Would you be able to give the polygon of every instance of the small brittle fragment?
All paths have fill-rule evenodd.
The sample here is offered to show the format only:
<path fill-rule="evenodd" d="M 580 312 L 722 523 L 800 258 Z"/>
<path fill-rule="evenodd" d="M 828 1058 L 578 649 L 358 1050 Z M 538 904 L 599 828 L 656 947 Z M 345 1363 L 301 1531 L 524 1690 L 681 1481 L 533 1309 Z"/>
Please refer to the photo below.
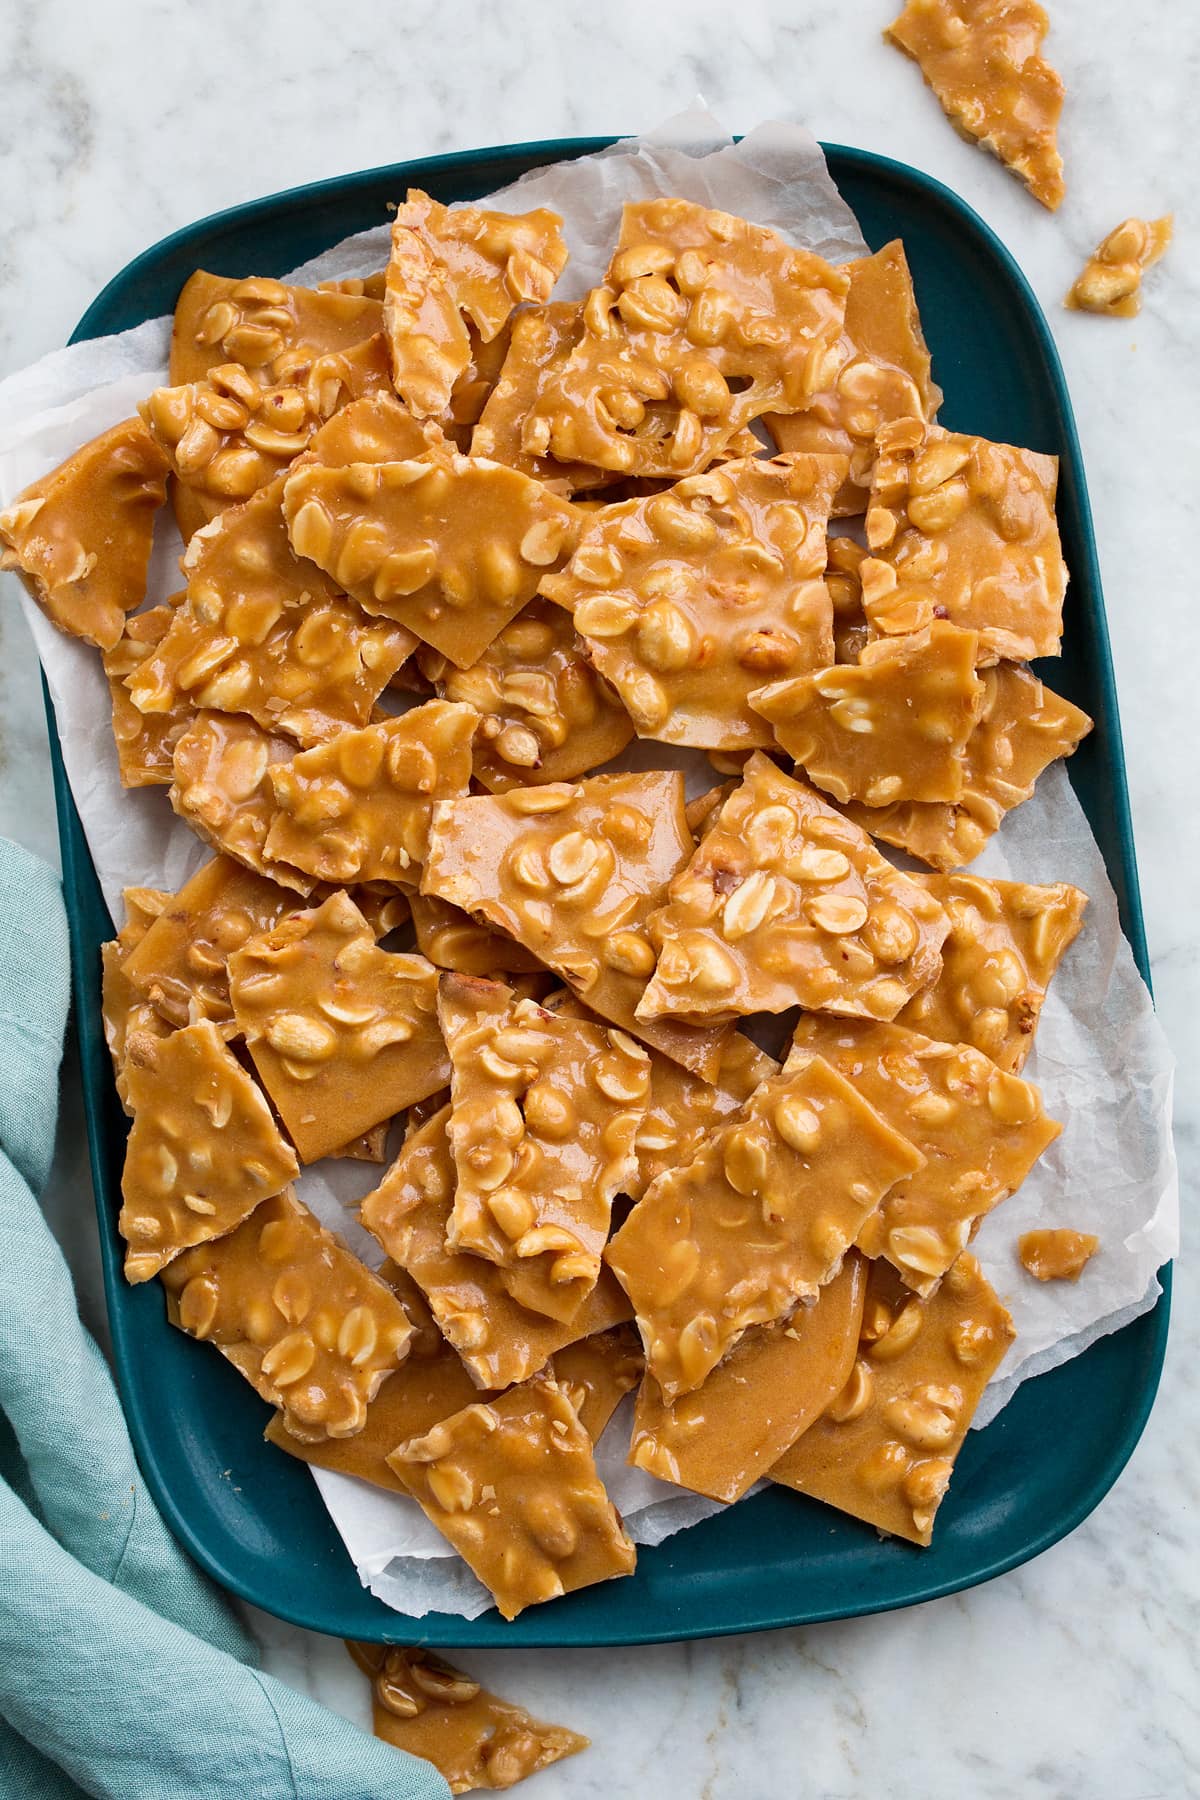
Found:
<path fill-rule="evenodd" d="M 364 1428 L 372 1398 L 407 1356 L 414 1329 L 393 1290 L 352 1255 L 289 1190 L 283 1190 L 228 1236 L 183 1253 L 163 1276 L 170 1322 L 195 1337 L 213 1343 L 266 1401 L 280 1409 L 283 1423 L 295 1438 L 314 1440 L 352 1436 Z"/>
<path fill-rule="evenodd" d="M 126 1045 L 140 1031 L 159 1038 L 167 1036 L 172 1026 L 130 979 L 125 965 L 156 919 L 174 898 L 169 892 L 145 888 L 129 888 L 123 894 L 127 918 L 116 939 L 101 945 L 101 1015 L 106 1044 L 113 1062 L 115 1084 L 119 1098 L 126 1112 L 130 1111 L 125 1074 Z"/>
<path fill-rule="evenodd" d="M 252 871 L 307 896 L 313 890 L 314 878 L 268 850 L 268 842 L 277 811 L 274 791 L 268 777 L 271 765 L 288 764 L 297 752 L 293 739 L 267 732 L 245 714 L 201 710 L 177 740 L 173 758 L 173 782 L 168 795 L 174 809 L 200 838 Z"/>
<path fill-rule="evenodd" d="M 644 1359 L 638 1334 L 632 1323 L 625 1323 L 607 1331 L 582 1338 L 556 1352 L 552 1360 L 552 1372 L 556 1381 L 572 1405 L 593 1443 L 598 1441 L 624 1395 L 636 1388 L 644 1370 Z"/>
<path fill-rule="evenodd" d="M 641 736 L 696 747 L 733 751 L 770 746 L 773 734 L 749 703 L 749 695 L 765 681 L 823 667 L 833 659 L 832 608 L 823 578 L 828 507 L 845 469 L 844 459 L 803 455 L 733 460 L 651 497 L 605 507 L 587 524 L 567 569 L 543 582 L 543 592 L 571 612 L 597 670 L 611 681 Z"/>
<path fill-rule="evenodd" d="M 504 979 L 511 975 L 538 973 L 542 967 L 535 956 L 522 945 L 476 921 L 458 907 L 432 896 L 413 894 L 410 901 L 413 923 L 419 949 L 438 968 L 468 976 Z"/>
<path fill-rule="evenodd" d="M 560 462 L 551 456 L 527 451 L 523 445 L 524 423 L 582 335 L 584 327 L 582 304 L 573 302 L 553 302 L 545 306 L 529 308 L 515 316 L 506 358 L 471 438 L 471 455 L 498 462 L 555 486 L 556 491 L 571 493 L 599 487 L 617 478 L 585 462 Z"/>
<path fill-rule="evenodd" d="M 762 1083 L 734 1121 L 709 1134 L 691 1163 L 659 1176 L 610 1242 L 605 1256 L 632 1301 L 650 1372 L 668 1402 L 700 1386 L 748 1328 L 784 1318 L 833 1278 L 862 1226 L 894 1183 L 922 1167 L 924 1156 L 826 1063 L 815 1057 L 801 1067 Z"/>
<path fill-rule="evenodd" d="M 935 1516 L 950 1481 L 955 1460 L 985 1387 L 1015 1337 L 1011 1319 L 971 1255 L 961 1255 L 928 1301 L 910 1295 L 888 1263 L 878 1262 L 871 1267 L 859 1358 L 842 1393 L 771 1470 L 772 1479 L 866 1521 L 880 1530 L 924 1546 L 930 1544 Z"/>
<path fill-rule="evenodd" d="M 124 1273 L 130 1282 L 139 1283 L 162 1271 L 181 1251 L 231 1231 L 299 1173 L 295 1155 L 281 1135 L 259 1088 L 228 1050 L 215 1025 L 203 1020 L 160 1039 L 143 1032 L 125 1044 L 126 1095 L 133 1118 L 126 1151 L 119 1228 L 128 1245 Z"/>
<path fill-rule="evenodd" d="M 391 953 L 377 948 L 372 930 L 348 895 L 337 891 L 317 909 L 294 914 L 243 945 L 228 958 L 230 991 L 234 1014 L 261 1079 L 304 1163 L 311 1163 L 445 1085 L 450 1068 L 437 1021 L 437 971 L 421 956 Z"/>
<path fill-rule="evenodd" d="M 633 1572 L 637 1555 L 597 1474 L 591 1442 L 569 1400 L 551 1377 L 539 1376 L 487 1402 L 477 1401 L 424 1436 L 400 1444 L 389 1458 L 390 1465 L 431 1520 L 492 1593 L 503 1618 L 513 1619 L 524 1609 L 601 1581 Z"/>
<path fill-rule="evenodd" d="M 779 1073 L 779 1064 L 743 1034 L 735 1031 L 728 1039 L 722 1053 L 716 1081 L 706 1082 L 676 1063 L 652 1050 L 650 1091 L 645 1116 L 636 1136 L 637 1171 L 625 1191 L 635 1200 L 641 1197 L 652 1181 L 669 1169 L 689 1164 L 712 1129 L 732 1118 L 763 1081 Z"/>
<path fill-rule="evenodd" d="M 1173 215 L 1167 215 L 1154 221 L 1131 218 L 1125 220 L 1104 239 L 1068 292 L 1064 304 L 1069 310 L 1082 310 L 1110 317 L 1130 318 L 1137 316 L 1141 308 L 1141 285 L 1144 272 L 1163 256 L 1173 238 Z"/>
<path fill-rule="evenodd" d="M 346 351 L 381 331 L 383 310 L 376 299 L 293 286 L 268 277 L 228 278 L 197 270 L 181 290 L 174 314 L 169 371 L 172 386 L 200 381 L 217 365 L 236 363 L 249 370 L 268 370 L 274 375 L 315 355 Z"/>
<path fill-rule="evenodd" d="M 856 664 L 863 650 L 876 635 L 866 618 L 862 603 L 861 566 L 867 555 L 866 548 L 848 536 L 830 536 L 827 541 L 826 583 L 833 609 L 834 661 L 840 664 Z"/>
<path fill-rule="evenodd" d="M 751 1012 L 782 1012 L 795 1005 L 853 1016 L 890 1018 L 939 972 L 948 919 L 929 893 L 883 859 L 864 832 L 826 803 L 814 790 L 782 773 L 770 759 L 757 752 L 687 866 L 671 882 L 668 900 L 649 920 L 648 932 L 659 949 L 656 968 L 638 1007 L 639 1018 L 726 1021 Z"/>
<path fill-rule="evenodd" d="M 157 654 L 158 647 L 172 624 L 178 604 L 185 597 L 180 592 L 167 603 L 129 617 L 117 645 L 101 654 L 112 700 L 112 723 L 121 783 L 128 788 L 170 784 L 173 778 L 173 756 L 175 744 L 191 722 L 196 708 L 186 695 L 178 694 L 153 716 L 142 713 L 131 696 L 130 683 Z"/>
<path fill-rule="evenodd" d="M 1051 1228 L 1031 1231 L 1023 1234 L 1018 1241 L 1019 1258 L 1026 1272 L 1039 1281 L 1064 1280 L 1077 1282 L 1086 1265 L 1099 1248 L 1100 1237 L 1067 1228 Z"/>

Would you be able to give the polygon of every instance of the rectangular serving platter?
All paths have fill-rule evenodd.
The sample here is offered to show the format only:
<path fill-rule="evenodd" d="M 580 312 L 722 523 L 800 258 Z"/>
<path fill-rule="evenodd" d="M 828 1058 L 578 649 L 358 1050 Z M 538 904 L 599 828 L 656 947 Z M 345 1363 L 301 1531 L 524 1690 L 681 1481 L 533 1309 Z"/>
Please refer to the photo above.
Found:
<path fill-rule="evenodd" d="M 871 1614 L 970 1588 L 1029 1560 L 1077 1526 L 1110 1488 L 1135 1446 L 1153 1402 L 1168 1333 L 1169 1278 L 1154 1309 L 1057 1370 L 1027 1382 L 991 1426 L 967 1436 L 931 1549 L 923 1552 L 786 1490 L 769 1490 L 652 1549 L 641 1549 L 636 1575 L 574 1594 L 505 1624 L 493 1610 L 473 1622 L 440 1613 L 410 1621 L 364 1591 L 307 1470 L 262 1441 L 269 1410 L 225 1360 L 168 1327 L 159 1285 L 126 1286 L 116 1225 L 127 1122 L 116 1100 L 100 1016 L 100 944 L 114 933 L 63 768 L 52 707 L 47 696 L 83 1083 L 105 1285 L 117 1375 L 140 1466 L 172 1531 L 196 1561 L 226 1588 L 278 1617 L 326 1634 L 450 1647 L 622 1645 L 716 1635 Z M 1139 970 L 1149 979 L 1109 644 L 1085 482 L 1069 397 L 1048 326 L 1017 264 L 975 213 L 942 184 L 889 158 L 827 145 L 829 167 L 872 247 L 903 237 L 949 426 L 1060 456 L 1059 518 L 1071 579 L 1062 659 L 1041 671 L 1097 723 L 1068 768 L 1106 861 Z M 291 190 L 214 215 L 165 239 L 120 271 L 84 315 L 71 341 L 117 332 L 172 310 L 181 285 L 197 266 L 227 275 L 280 275 L 349 234 L 386 221 L 388 204 L 416 185 L 445 202 L 476 199 L 537 166 L 600 150 L 610 139 L 574 139 L 481 150 L 393 165 Z"/>

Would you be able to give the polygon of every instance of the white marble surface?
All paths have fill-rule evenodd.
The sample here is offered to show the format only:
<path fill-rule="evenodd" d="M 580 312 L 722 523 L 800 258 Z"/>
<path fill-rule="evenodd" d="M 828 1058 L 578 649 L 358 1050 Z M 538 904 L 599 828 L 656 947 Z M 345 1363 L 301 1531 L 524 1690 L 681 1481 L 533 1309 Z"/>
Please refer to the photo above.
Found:
<path fill-rule="evenodd" d="M 1190 112 L 1200 61 L 1200 25 L 1179 0 L 1143 0 L 1133 13 L 1113 0 L 1054 0 L 1051 51 L 1069 86 L 1063 141 L 1070 195 L 1057 219 L 1041 212 L 997 165 L 956 138 L 910 67 L 878 40 L 888 7 L 864 0 L 829 7 L 790 0 L 659 0 L 659 5 L 532 0 L 505 10 L 463 0 L 341 12 L 303 0 L 251 9 L 227 0 L 192 9 L 124 0 L 0 0 L 6 77 L 0 120 L 0 374 L 60 343 L 103 282 L 162 234 L 221 206 L 336 172 L 483 143 L 646 128 L 700 92 L 735 130 L 775 113 L 802 117 L 821 137 L 889 152 L 947 180 L 1000 232 L 1030 276 L 1058 337 L 1080 424 L 1114 641 L 1147 918 L 1160 1010 L 1179 1057 L 1178 1122 L 1186 1207 L 1199 1162 L 1200 946 L 1194 890 L 1200 867 L 1192 798 L 1194 673 L 1200 641 L 1193 582 L 1200 456 L 1190 420 L 1199 396 L 1193 323 L 1200 285 Z M 843 1800 L 885 1792 L 896 1800 L 1038 1795 L 1040 1800 L 1168 1800 L 1200 1792 L 1200 1693 L 1194 1644 L 1200 1577 L 1195 1545 L 1200 1395 L 1189 1373 L 1199 1351 L 1196 1274 L 1178 1270 L 1172 1342 L 1160 1402 L 1129 1468 L 1086 1525 L 1034 1564 L 976 1591 L 904 1614 L 755 1638 L 612 1653 L 491 1653 L 466 1659 L 500 1689 L 593 1735 L 593 1752 L 540 1777 L 533 1793 L 554 1800 L 666 1793 L 684 1800 L 753 1800 L 777 1792 Z M 53 858 L 55 834 L 40 696 L 25 627 L 7 603 L 0 612 L 0 829 Z M 1057 305 L 1083 254 L 1125 214 L 1175 209 L 1178 239 L 1135 323 L 1066 316 Z M 101 1332 L 78 1092 L 68 1065 L 52 1213 L 79 1271 L 83 1310 Z M 363 1696 L 340 1647 L 253 1616 L 271 1669 L 365 1722 Z"/>

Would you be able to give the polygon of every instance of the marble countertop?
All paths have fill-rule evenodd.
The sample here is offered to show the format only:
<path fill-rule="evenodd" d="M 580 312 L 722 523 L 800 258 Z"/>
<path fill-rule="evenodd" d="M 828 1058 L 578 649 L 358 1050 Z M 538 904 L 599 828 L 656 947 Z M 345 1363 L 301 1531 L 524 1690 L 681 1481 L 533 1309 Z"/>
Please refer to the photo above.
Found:
<path fill-rule="evenodd" d="M 1200 874 L 1188 736 L 1200 643 L 1194 576 L 1200 460 L 1193 423 L 1200 352 L 1186 325 L 1200 299 L 1195 185 L 1185 186 L 1200 30 L 1177 0 L 1143 0 L 1132 15 L 1113 0 L 1052 0 L 1051 57 L 1068 84 L 1062 141 L 1070 193 L 1058 217 L 1043 213 L 995 162 L 956 138 L 912 66 L 879 40 L 888 0 L 844 0 L 835 8 L 784 0 L 661 0 L 659 5 L 532 0 L 505 10 L 458 0 L 338 13 L 307 0 L 255 9 L 223 0 L 188 9 L 123 0 L 7 0 L 5 109 L 0 126 L 0 375 L 62 343 L 97 289 L 134 255 L 167 232 L 231 203 L 338 172 L 481 144 L 648 128 L 701 94 L 733 130 L 778 114 L 802 119 L 822 138 L 886 152 L 931 172 L 963 194 L 1012 248 L 1046 308 L 1065 364 L 1083 444 L 1111 624 L 1156 993 L 1180 1063 L 1176 1115 L 1186 1197 L 1200 1161 L 1200 933 L 1192 883 Z M 590 1733 L 593 1751 L 538 1778 L 538 1800 L 587 1800 L 664 1792 L 684 1800 L 755 1800 L 780 1791 L 824 1800 L 895 1799 L 1170 1800 L 1200 1791 L 1200 1694 L 1194 1641 L 1200 1586 L 1194 1531 L 1200 1486 L 1197 1273 L 1185 1263 L 1178 1271 L 1172 1340 L 1158 1406 L 1128 1469 L 1086 1524 L 1035 1563 L 969 1593 L 885 1617 L 739 1639 L 615 1652 L 494 1652 L 463 1656 L 473 1671 L 538 1712 Z M 57 851 L 44 722 L 31 642 L 11 602 L 0 611 L 0 830 L 54 860 Z M 1132 323 L 1063 313 L 1059 301 L 1089 249 L 1123 216 L 1175 210 L 1177 240 Z M 104 1335 L 77 1084 L 68 1058 L 60 1152 L 48 1205 L 77 1271 L 84 1315 Z M 269 1669 L 366 1724 L 365 1695 L 340 1646 L 253 1615 Z"/>

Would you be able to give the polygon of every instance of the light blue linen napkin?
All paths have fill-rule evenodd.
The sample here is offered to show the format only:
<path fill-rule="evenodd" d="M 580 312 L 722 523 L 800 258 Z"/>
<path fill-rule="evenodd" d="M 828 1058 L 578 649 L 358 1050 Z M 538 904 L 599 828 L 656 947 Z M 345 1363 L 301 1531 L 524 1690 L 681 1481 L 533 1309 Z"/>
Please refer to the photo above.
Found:
<path fill-rule="evenodd" d="M 59 1800 L 82 1793 L 111 1800 L 444 1800 L 449 1787 L 430 1765 L 397 1752 L 253 1667 L 257 1653 L 223 1597 L 186 1558 L 165 1528 L 139 1473 L 107 1365 L 79 1318 L 68 1268 L 37 1204 L 53 1152 L 58 1070 L 69 997 L 67 929 L 58 880 L 48 867 L 19 847 L 0 839 L 0 1794 L 7 1800 Z M 86 1198 L 80 1195 L 79 1229 L 88 1229 Z"/>

